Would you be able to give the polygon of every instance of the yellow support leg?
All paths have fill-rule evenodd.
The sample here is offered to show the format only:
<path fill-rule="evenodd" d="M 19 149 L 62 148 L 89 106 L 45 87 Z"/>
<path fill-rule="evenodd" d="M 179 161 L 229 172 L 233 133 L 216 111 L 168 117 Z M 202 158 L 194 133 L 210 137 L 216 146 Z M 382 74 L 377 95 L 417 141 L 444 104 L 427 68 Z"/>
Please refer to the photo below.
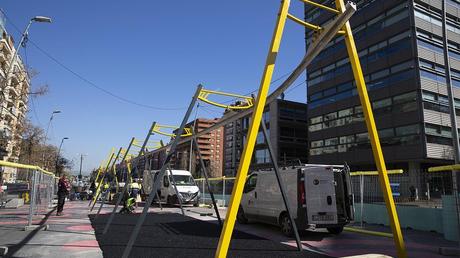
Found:
<path fill-rule="evenodd" d="M 381 146 L 371 106 L 369 99 L 365 82 L 361 67 L 359 58 L 349 22 L 345 23 L 345 42 L 352 69 L 364 114 L 367 128 L 372 147 L 373 154 L 378 171 L 379 179 L 387 209 L 393 234 L 394 241 L 397 248 L 398 256 L 400 258 L 405 258 L 407 255 L 403 238 L 397 213 L 392 194 L 387 171 Z M 345 5 L 343 0 L 335 0 L 337 9 L 342 12 L 345 10 Z"/>
<path fill-rule="evenodd" d="M 279 48 L 287 16 L 290 3 L 290 0 L 282 0 L 274 33 L 272 39 L 270 49 L 267 58 L 263 76 L 261 82 L 256 101 L 254 111 L 252 115 L 251 124 L 247 136 L 247 142 L 243 151 L 231 197 L 230 202 L 225 221 L 220 237 L 217 250 L 215 256 L 217 258 L 223 258 L 227 256 L 228 250 L 234 227 L 237 213 L 241 200 L 244 186 L 253 154 L 254 148 L 268 93 L 271 79 L 272 79 L 275 63 Z"/>

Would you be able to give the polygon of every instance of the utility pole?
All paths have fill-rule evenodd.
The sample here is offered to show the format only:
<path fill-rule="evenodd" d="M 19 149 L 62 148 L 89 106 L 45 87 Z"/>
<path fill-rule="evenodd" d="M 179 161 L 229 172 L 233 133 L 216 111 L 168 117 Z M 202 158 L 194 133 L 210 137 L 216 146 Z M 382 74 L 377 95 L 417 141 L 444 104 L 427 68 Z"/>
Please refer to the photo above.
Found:
<path fill-rule="evenodd" d="M 450 68 L 448 46 L 447 30 L 446 19 L 446 9 L 447 1 L 443 0 L 442 7 L 442 20 L 443 50 L 444 56 L 445 74 L 448 97 L 449 100 L 450 114 L 451 131 L 454 150 L 454 158 L 455 164 L 460 164 L 460 149 L 459 136 L 457 128 L 457 123 L 455 105 L 452 86 Z M 452 173 L 452 192 L 455 202 L 456 209 L 457 229 L 458 238 L 459 246 L 460 248 L 460 208 L 458 188 L 457 171 L 453 170 Z"/>
<path fill-rule="evenodd" d="M 83 156 L 85 155 L 81 154 L 80 157 L 80 166 L 78 178 L 80 181 L 82 178 L 82 170 Z"/>

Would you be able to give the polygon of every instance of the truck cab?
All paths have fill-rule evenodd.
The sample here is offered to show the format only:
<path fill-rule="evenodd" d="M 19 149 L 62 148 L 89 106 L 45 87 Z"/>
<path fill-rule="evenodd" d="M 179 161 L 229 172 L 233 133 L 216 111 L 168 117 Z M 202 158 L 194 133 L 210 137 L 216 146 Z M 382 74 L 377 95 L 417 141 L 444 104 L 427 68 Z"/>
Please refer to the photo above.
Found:
<path fill-rule="evenodd" d="M 179 197 L 182 204 L 192 204 L 198 207 L 201 195 L 198 187 L 193 177 L 189 171 L 183 170 L 172 170 L 170 171 L 166 171 L 163 178 L 159 178 L 160 182 L 160 187 L 157 192 L 158 194 L 156 200 L 159 201 L 165 202 L 170 205 L 179 203 Z M 150 173 L 146 170 L 144 173 L 144 177 L 143 186 L 145 191 L 149 193 L 153 187 L 154 180 L 158 180 L 158 170 Z M 176 187 L 179 194 L 177 197 L 176 191 Z"/>

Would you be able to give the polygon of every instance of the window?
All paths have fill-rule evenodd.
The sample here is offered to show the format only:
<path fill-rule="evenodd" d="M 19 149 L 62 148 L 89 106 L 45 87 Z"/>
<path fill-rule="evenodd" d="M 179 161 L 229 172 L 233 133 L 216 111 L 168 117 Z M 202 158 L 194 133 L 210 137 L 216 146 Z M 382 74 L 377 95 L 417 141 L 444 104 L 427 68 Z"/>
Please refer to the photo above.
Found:
<path fill-rule="evenodd" d="M 245 194 L 246 193 L 251 191 L 255 189 L 257 184 L 257 174 L 254 174 L 250 175 L 246 182 L 244 189 Z"/>
<path fill-rule="evenodd" d="M 395 128 L 396 136 L 402 136 L 406 135 L 419 134 L 419 125 L 415 124 L 415 125 L 404 126 Z"/>

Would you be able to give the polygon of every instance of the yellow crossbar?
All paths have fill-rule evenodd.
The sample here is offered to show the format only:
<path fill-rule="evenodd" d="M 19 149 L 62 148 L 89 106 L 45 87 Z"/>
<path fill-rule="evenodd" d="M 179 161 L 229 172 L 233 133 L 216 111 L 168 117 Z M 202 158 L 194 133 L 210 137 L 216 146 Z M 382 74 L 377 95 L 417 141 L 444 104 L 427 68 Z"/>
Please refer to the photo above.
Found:
<path fill-rule="evenodd" d="M 333 13 L 337 14 L 341 13 L 339 11 L 335 9 L 318 3 L 308 0 L 299 0 L 307 4 L 313 5 L 314 6 L 325 10 Z"/>
<path fill-rule="evenodd" d="M 55 175 L 51 172 L 47 171 L 43 169 L 38 166 L 24 164 L 16 163 L 5 161 L 0 161 L 0 166 L 15 168 L 19 168 L 35 170 L 43 172 L 45 174 L 51 175 L 53 176 Z"/>
<path fill-rule="evenodd" d="M 356 171 L 354 172 L 350 172 L 350 176 L 360 176 L 358 175 L 369 176 L 377 175 L 380 173 L 377 171 Z M 391 170 L 387 170 L 387 174 L 401 174 L 405 171 L 402 169 L 395 169 Z"/>
<path fill-rule="evenodd" d="M 460 164 L 455 164 L 453 165 L 446 165 L 442 166 L 430 167 L 428 170 L 428 172 L 435 172 L 452 171 L 459 171 L 460 169 Z"/>
<path fill-rule="evenodd" d="M 323 29 L 321 26 L 312 24 L 304 21 L 290 14 L 287 14 L 287 18 L 288 18 L 297 23 L 307 28 L 312 30 L 319 31 Z M 345 34 L 345 31 L 341 30 L 337 32 L 339 33 L 337 34 L 341 34 L 341 35 Z"/>

